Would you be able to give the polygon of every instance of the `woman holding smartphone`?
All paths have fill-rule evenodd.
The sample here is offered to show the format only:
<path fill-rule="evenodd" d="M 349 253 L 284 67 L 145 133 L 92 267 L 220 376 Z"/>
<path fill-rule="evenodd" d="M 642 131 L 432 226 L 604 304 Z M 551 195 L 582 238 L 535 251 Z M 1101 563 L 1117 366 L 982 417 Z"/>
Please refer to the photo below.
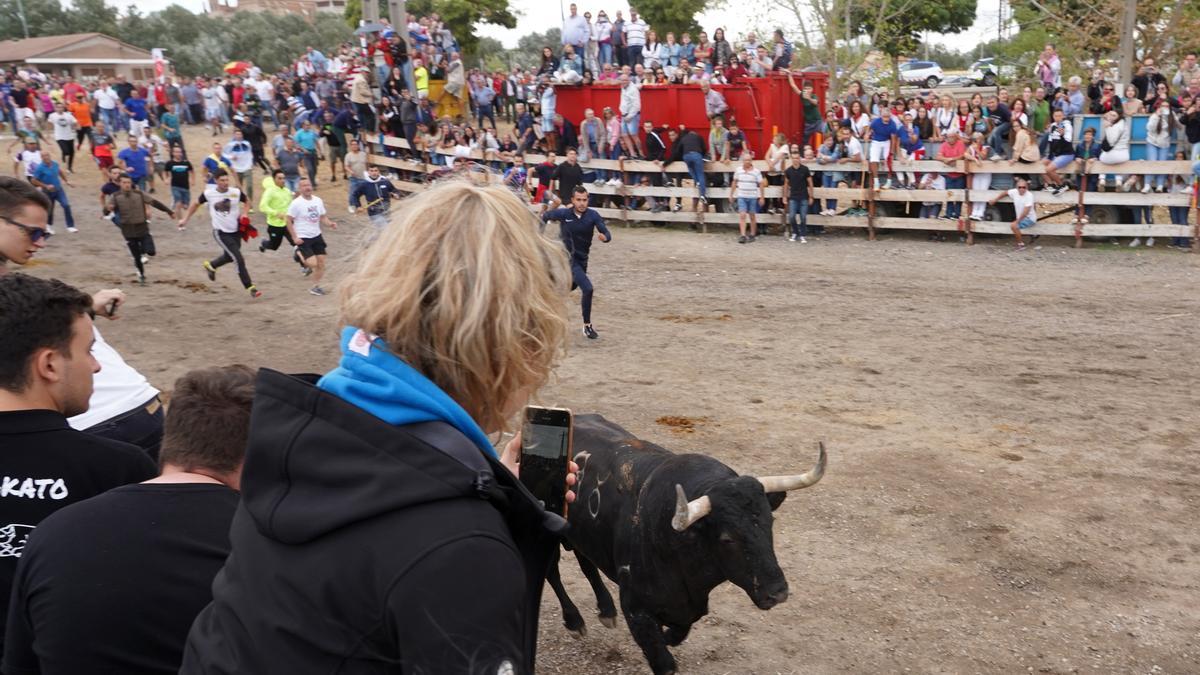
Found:
<path fill-rule="evenodd" d="M 556 524 L 514 476 L 519 437 L 498 458 L 487 435 L 505 430 L 548 377 L 561 353 L 567 327 L 566 302 L 571 275 L 562 243 L 540 235 L 536 219 L 506 186 L 446 181 L 401 203 L 390 224 L 364 252 L 357 269 L 341 286 L 341 363 L 321 378 L 260 371 L 241 487 L 242 500 L 230 532 L 232 553 L 213 584 L 213 602 L 198 616 L 189 636 L 181 673 L 533 673 L 542 578 L 559 541 L 544 523 Z"/>

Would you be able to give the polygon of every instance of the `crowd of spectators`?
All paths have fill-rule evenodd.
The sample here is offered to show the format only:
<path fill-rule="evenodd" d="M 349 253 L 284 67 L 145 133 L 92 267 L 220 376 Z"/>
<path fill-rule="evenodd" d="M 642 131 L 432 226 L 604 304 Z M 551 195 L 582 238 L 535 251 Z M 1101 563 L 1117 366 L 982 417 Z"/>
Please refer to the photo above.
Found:
<path fill-rule="evenodd" d="M 686 83 L 700 86 L 709 124 L 686 155 L 689 178 L 702 187 L 730 185 L 743 152 L 766 161 L 765 182 L 782 186 L 790 156 L 797 154 L 812 168 L 816 187 L 859 186 L 862 175 L 828 166 L 868 160 L 878 171 L 874 189 L 930 187 L 987 189 L 993 184 L 1007 188 L 1004 175 L 985 172 L 986 162 L 1004 161 L 1045 167 L 1028 173 L 1030 189 L 1061 192 L 1074 188 L 1165 192 L 1191 189 L 1182 176 L 1121 174 L 1103 168 L 1129 161 L 1132 147 L 1144 146 L 1146 160 L 1200 159 L 1200 65 L 1190 52 L 1165 76 L 1150 57 L 1142 61 L 1130 82 L 1121 88 L 1099 69 L 1086 79 L 1068 73 L 1053 44 L 1045 46 L 1026 84 L 959 97 L 928 91 L 893 97 L 883 90 L 868 92 L 859 81 L 844 82 L 839 95 L 818 100 L 803 72 L 792 70 L 793 48 L 781 29 L 762 43 L 754 33 L 732 42 L 723 30 L 660 34 L 637 13 L 582 12 L 573 3 L 563 23 L 561 45 L 546 45 L 537 68 L 514 67 L 507 72 L 467 67 L 453 34 L 437 15 L 410 18 L 403 34 L 384 22 L 379 30 L 325 52 L 311 47 L 286 69 L 267 74 L 250 62 L 218 77 L 170 78 L 161 83 L 130 83 L 120 77 L 87 83 L 47 76 L 34 70 L 10 73 L 0 85 L 5 117 L 28 135 L 40 120 L 52 124 L 67 167 L 85 140 L 101 165 L 112 152 L 114 129 L 168 141 L 167 147 L 146 147 L 160 163 L 169 158 L 170 146 L 181 144 L 180 124 L 205 124 L 218 136 L 230 125 L 242 130 L 257 159 L 293 147 L 314 184 L 322 161 L 329 160 L 332 180 L 343 167 L 351 138 L 376 141 L 378 134 L 406 141 L 384 145 L 382 153 L 447 166 L 473 157 L 528 188 L 531 197 L 551 200 L 562 186 L 547 182 L 546 169 L 523 166 L 526 152 L 565 158 L 571 149 L 584 165 L 594 159 L 670 160 L 680 127 L 674 119 L 642 119 L 641 92 L 646 87 Z M 803 132 L 756 148 L 741 129 L 719 85 L 784 72 L 804 107 Z M 557 88 L 564 86 L 619 87 L 619 103 L 569 120 L 557 110 Z M 970 177 L 951 170 L 940 176 L 892 169 L 894 158 L 976 162 Z M 624 175 L 584 168 L 584 180 L 599 183 L 661 186 L 670 179 L 659 171 Z M 804 213 L 860 215 L 859 207 L 806 196 Z M 974 202 L 964 215 L 957 204 L 945 204 L 938 217 L 982 219 L 988 215 L 985 202 Z M 625 205 L 654 210 L 672 208 L 671 200 L 609 198 Z M 1060 174 L 1078 158 L 1088 162 L 1087 181 Z M 1103 116 L 1095 130 L 1074 128 L 1085 113 Z M 705 200 L 705 208 L 735 208 L 736 200 Z M 787 200 L 770 200 L 764 207 L 783 212 Z M 1138 223 L 1153 217 L 1147 208 L 1133 210 Z M 1174 209 L 1172 220 L 1186 220 L 1186 209 Z M 727 162 L 720 172 L 703 162 Z M 1145 125 L 1133 123 L 1137 115 L 1148 115 Z M 262 127 L 274 124 L 273 139 Z"/>

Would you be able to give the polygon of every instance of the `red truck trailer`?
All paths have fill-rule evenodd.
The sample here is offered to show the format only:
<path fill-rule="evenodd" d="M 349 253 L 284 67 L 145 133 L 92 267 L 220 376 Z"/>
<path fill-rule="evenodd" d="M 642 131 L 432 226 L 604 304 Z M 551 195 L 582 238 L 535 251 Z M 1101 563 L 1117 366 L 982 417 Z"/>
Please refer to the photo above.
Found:
<path fill-rule="evenodd" d="M 732 84 L 714 86 L 724 97 L 730 108 L 726 115 L 727 120 L 736 120 L 741 130 L 746 134 L 748 146 L 758 159 L 764 155 L 776 132 L 785 134 L 790 142 L 801 142 L 805 123 L 800 97 L 791 90 L 786 74 L 772 73 L 762 78 L 743 78 Z M 699 85 L 648 85 L 641 88 L 642 122 L 651 121 L 657 127 L 675 127 L 682 124 L 707 138 L 709 123 L 705 113 L 704 97 Z M 595 84 L 591 85 L 556 85 L 556 111 L 577 126 L 584 117 L 584 110 L 591 107 L 598 117 L 605 106 L 619 111 L 620 87 L 614 84 Z M 828 87 L 828 74 L 819 72 L 795 74 L 796 83 L 810 82 L 823 111 Z"/>

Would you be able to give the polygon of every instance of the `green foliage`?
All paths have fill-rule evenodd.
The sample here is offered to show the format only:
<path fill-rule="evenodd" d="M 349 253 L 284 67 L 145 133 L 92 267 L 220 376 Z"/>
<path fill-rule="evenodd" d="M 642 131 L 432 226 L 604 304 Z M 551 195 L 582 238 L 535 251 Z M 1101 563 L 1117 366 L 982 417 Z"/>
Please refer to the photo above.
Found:
<path fill-rule="evenodd" d="M 891 4 L 899 11 L 882 11 L 872 3 L 855 6 L 852 10 L 852 24 L 857 34 L 873 37 L 873 47 L 893 57 L 916 52 L 920 46 L 921 34 L 927 31 L 941 33 L 957 33 L 966 30 L 974 23 L 976 11 L 976 0 L 941 0 L 930 2 L 918 0 L 914 2 Z"/>
<path fill-rule="evenodd" d="M 476 23 L 487 23 L 514 29 L 517 18 L 510 10 L 508 0 L 409 0 L 406 7 L 409 13 L 418 16 L 425 16 L 435 13 L 439 15 L 458 41 L 462 52 L 469 55 L 475 53 L 479 39 L 473 30 Z"/>
<path fill-rule="evenodd" d="M 675 32 L 676 36 L 685 31 L 695 34 L 700 28 L 694 16 L 715 4 L 710 0 L 637 0 L 633 5 L 643 20 L 658 33 L 660 40 L 665 40 L 665 32 Z"/>
<path fill-rule="evenodd" d="M 532 33 L 519 38 L 517 48 L 510 52 L 511 64 L 526 68 L 537 68 L 541 63 L 543 47 L 548 46 L 557 52 L 561 50 L 561 28 L 553 27 L 542 33 Z"/>

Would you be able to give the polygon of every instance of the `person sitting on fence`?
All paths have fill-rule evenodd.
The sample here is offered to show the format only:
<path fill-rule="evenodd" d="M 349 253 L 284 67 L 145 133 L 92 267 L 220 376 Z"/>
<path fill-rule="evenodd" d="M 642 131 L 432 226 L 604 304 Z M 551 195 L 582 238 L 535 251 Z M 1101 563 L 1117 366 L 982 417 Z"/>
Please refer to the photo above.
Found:
<path fill-rule="evenodd" d="M 931 172 L 924 175 L 920 184 L 920 190 L 942 191 L 946 190 L 946 182 L 944 177 L 938 173 Z M 941 209 L 942 199 L 933 198 L 922 202 L 919 217 L 923 219 L 938 219 Z M 929 237 L 930 241 L 945 241 L 944 235 L 936 231 L 931 231 Z"/>
<path fill-rule="evenodd" d="M 1057 173 L 1072 163 L 1075 159 L 1074 149 L 1071 144 L 1073 130 L 1071 122 L 1065 119 L 1063 111 L 1059 109 L 1055 109 L 1052 114 L 1052 118 L 1048 131 L 1048 157 L 1043 160 L 1045 181 L 1055 196 L 1070 189 L 1070 185 Z"/>
<path fill-rule="evenodd" d="M 1030 228 L 1037 224 L 1037 219 L 1034 194 L 1028 188 L 1028 181 L 1023 178 L 1016 178 L 1015 187 L 986 202 L 990 205 L 994 205 L 1002 198 L 1006 196 L 1012 199 L 1014 207 L 1015 219 L 1009 224 L 1016 240 L 1016 250 L 1023 250 L 1025 246 L 1022 235 L 1022 230 Z M 1034 235 L 1033 239 L 1036 240 L 1039 235 Z"/>
<path fill-rule="evenodd" d="M 1109 111 L 1103 116 L 1101 126 L 1101 151 L 1098 158 L 1101 164 L 1122 164 L 1129 161 L 1130 125 L 1120 110 L 1114 109 Z M 1127 192 L 1132 190 L 1138 176 L 1132 175 L 1125 181 L 1123 176 L 1118 175 L 1115 181 L 1110 183 L 1108 187 L 1115 187 L 1119 181 L 1123 190 Z"/>
<path fill-rule="evenodd" d="M 584 69 L 581 56 L 576 53 L 575 48 L 569 44 L 564 46 L 563 55 L 558 67 L 553 74 L 553 78 L 555 82 L 567 84 L 576 84 L 581 81 Z"/>

